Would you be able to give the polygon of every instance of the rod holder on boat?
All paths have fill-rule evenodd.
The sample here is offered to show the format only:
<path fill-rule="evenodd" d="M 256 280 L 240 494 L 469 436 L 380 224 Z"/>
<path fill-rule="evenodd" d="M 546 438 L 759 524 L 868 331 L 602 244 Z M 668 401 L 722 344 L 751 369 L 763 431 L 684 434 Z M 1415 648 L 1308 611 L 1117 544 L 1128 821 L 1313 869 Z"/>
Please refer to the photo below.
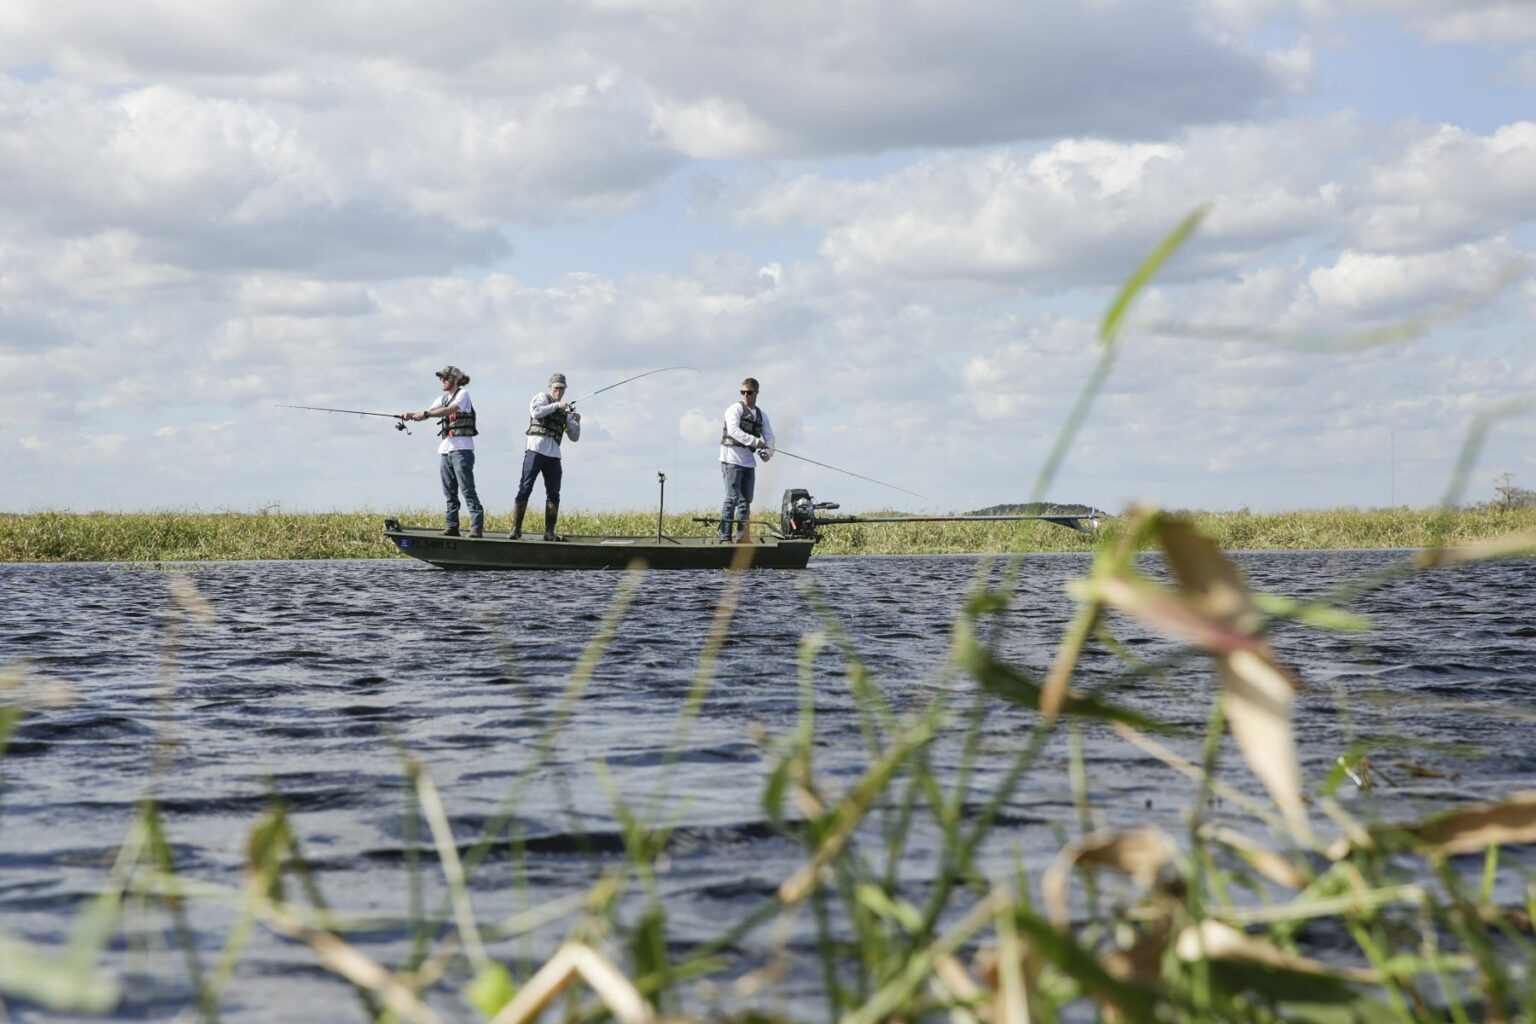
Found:
<path fill-rule="evenodd" d="M 658 476 L 660 491 L 658 507 L 657 530 L 657 537 L 658 541 L 663 540 L 663 523 L 665 488 L 665 483 L 666 477 L 664 472 L 658 471 Z"/>

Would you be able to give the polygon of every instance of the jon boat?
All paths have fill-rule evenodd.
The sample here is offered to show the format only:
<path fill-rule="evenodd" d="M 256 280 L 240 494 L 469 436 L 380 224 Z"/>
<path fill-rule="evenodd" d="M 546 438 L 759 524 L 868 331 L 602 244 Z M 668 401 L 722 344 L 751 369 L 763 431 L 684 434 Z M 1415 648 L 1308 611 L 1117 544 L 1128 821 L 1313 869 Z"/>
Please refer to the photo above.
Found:
<path fill-rule="evenodd" d="M 662 531 L 663 512 L 658 508 L 657 534 L 640 536 L 563 535 L 559 541 L 545 541 L 539 533 L 513 540 L 508 534 L 487 533 L 481 538 L 444 536 L 439 529 L 404 526 L 391 517 L 385 520 L 385 535 L 403 553 L 447 570 L 494 570 L 625 569 L 637 564 L 654 569 L 805 569 L 822 527 L 852 523 L 1035 520 L 1051 522 L 1085 533 L 1093 533 L 1104 514 L 1095 510 L 1004 515 L 865 517 L 854 515 L 819 515 L 820 511 L 839 508 L 835 502 L 816 502 L 805 489 L 789 489 L 783 495 L 779 525 L 760 528 L 749 543 L 722 542 L 714 536 L 672 537 Z M 717 523 L 718 519 L 696 518 L 699 523 Z"/>

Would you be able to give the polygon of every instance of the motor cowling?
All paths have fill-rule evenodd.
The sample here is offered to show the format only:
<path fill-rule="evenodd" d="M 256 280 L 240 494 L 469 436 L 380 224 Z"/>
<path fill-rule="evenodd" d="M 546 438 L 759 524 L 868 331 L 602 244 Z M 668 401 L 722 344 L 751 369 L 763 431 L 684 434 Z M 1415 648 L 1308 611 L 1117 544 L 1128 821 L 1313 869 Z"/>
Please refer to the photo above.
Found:
<path fill-rule="evenodd" d="M 816 502 L 808 490 L 802 489 L 789 489 L 784 491 L 781 506 L 781 533 L 787 538 L 818 540 L 817 523 L 817 509 L 838 509 L 838 504 L 831 502 Z"/>
<path fill-rule="evenodd" d="M 781 533 L 788 538 L 815 539 L 816 535 L 814 502 L 809 492 L 803 489 L 789 489 L 784 491 L 781 504 Z"/>

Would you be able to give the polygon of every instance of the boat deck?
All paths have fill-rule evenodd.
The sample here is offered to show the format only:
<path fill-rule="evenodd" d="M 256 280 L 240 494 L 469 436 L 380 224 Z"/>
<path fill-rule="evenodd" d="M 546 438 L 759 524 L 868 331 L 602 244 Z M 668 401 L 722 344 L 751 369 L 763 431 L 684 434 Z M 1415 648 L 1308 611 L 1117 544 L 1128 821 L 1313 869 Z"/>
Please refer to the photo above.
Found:
<path fill-rule="evenodd" d="M 747 544 L 723 543 L 713 537 L 617 536 L 564 535 L 564 540 L 548 542 L 537 532 L 513 541 L 507 533 L 488 533 L 482 538 L 444 536 L 440 530 L 386 524 L 385 534 L 401 552 L 447 570 L 625 569 L 635 565 L 656 569 L 709 569 L 754 568 L 805 569 L 815 540 L 764 538 Z"/>

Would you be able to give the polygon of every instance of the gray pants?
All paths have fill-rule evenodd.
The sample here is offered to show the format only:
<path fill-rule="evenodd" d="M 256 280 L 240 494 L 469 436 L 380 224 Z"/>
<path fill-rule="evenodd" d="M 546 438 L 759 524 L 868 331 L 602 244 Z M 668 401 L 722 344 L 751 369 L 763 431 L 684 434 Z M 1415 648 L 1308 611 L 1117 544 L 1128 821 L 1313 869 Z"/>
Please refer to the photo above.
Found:
<path fill-rule="evenodd" d="M 732 540 L 732 520 L 737 523 L 737 537 L 746 532 L 755 486 L 755 467 L 742 466 L 732 463 L 722 462 L 721 467 L 725 490 L 725 498 L 721 509 L 720 538 L 726 541 Z"/>
<path fill-rule="evenodd" d="M 446 526 L 450 529 L 457 529 L 459 525 L 460 500 L 458 495 L 462 489 L 463 501 L 470 513 L 472 530 L 483 530 L 484 512 L 477 494 L 474 479 L 475 454 L 473 450 L 459 449 L 441 455 L 440 476 L 446 503 Z"/>

